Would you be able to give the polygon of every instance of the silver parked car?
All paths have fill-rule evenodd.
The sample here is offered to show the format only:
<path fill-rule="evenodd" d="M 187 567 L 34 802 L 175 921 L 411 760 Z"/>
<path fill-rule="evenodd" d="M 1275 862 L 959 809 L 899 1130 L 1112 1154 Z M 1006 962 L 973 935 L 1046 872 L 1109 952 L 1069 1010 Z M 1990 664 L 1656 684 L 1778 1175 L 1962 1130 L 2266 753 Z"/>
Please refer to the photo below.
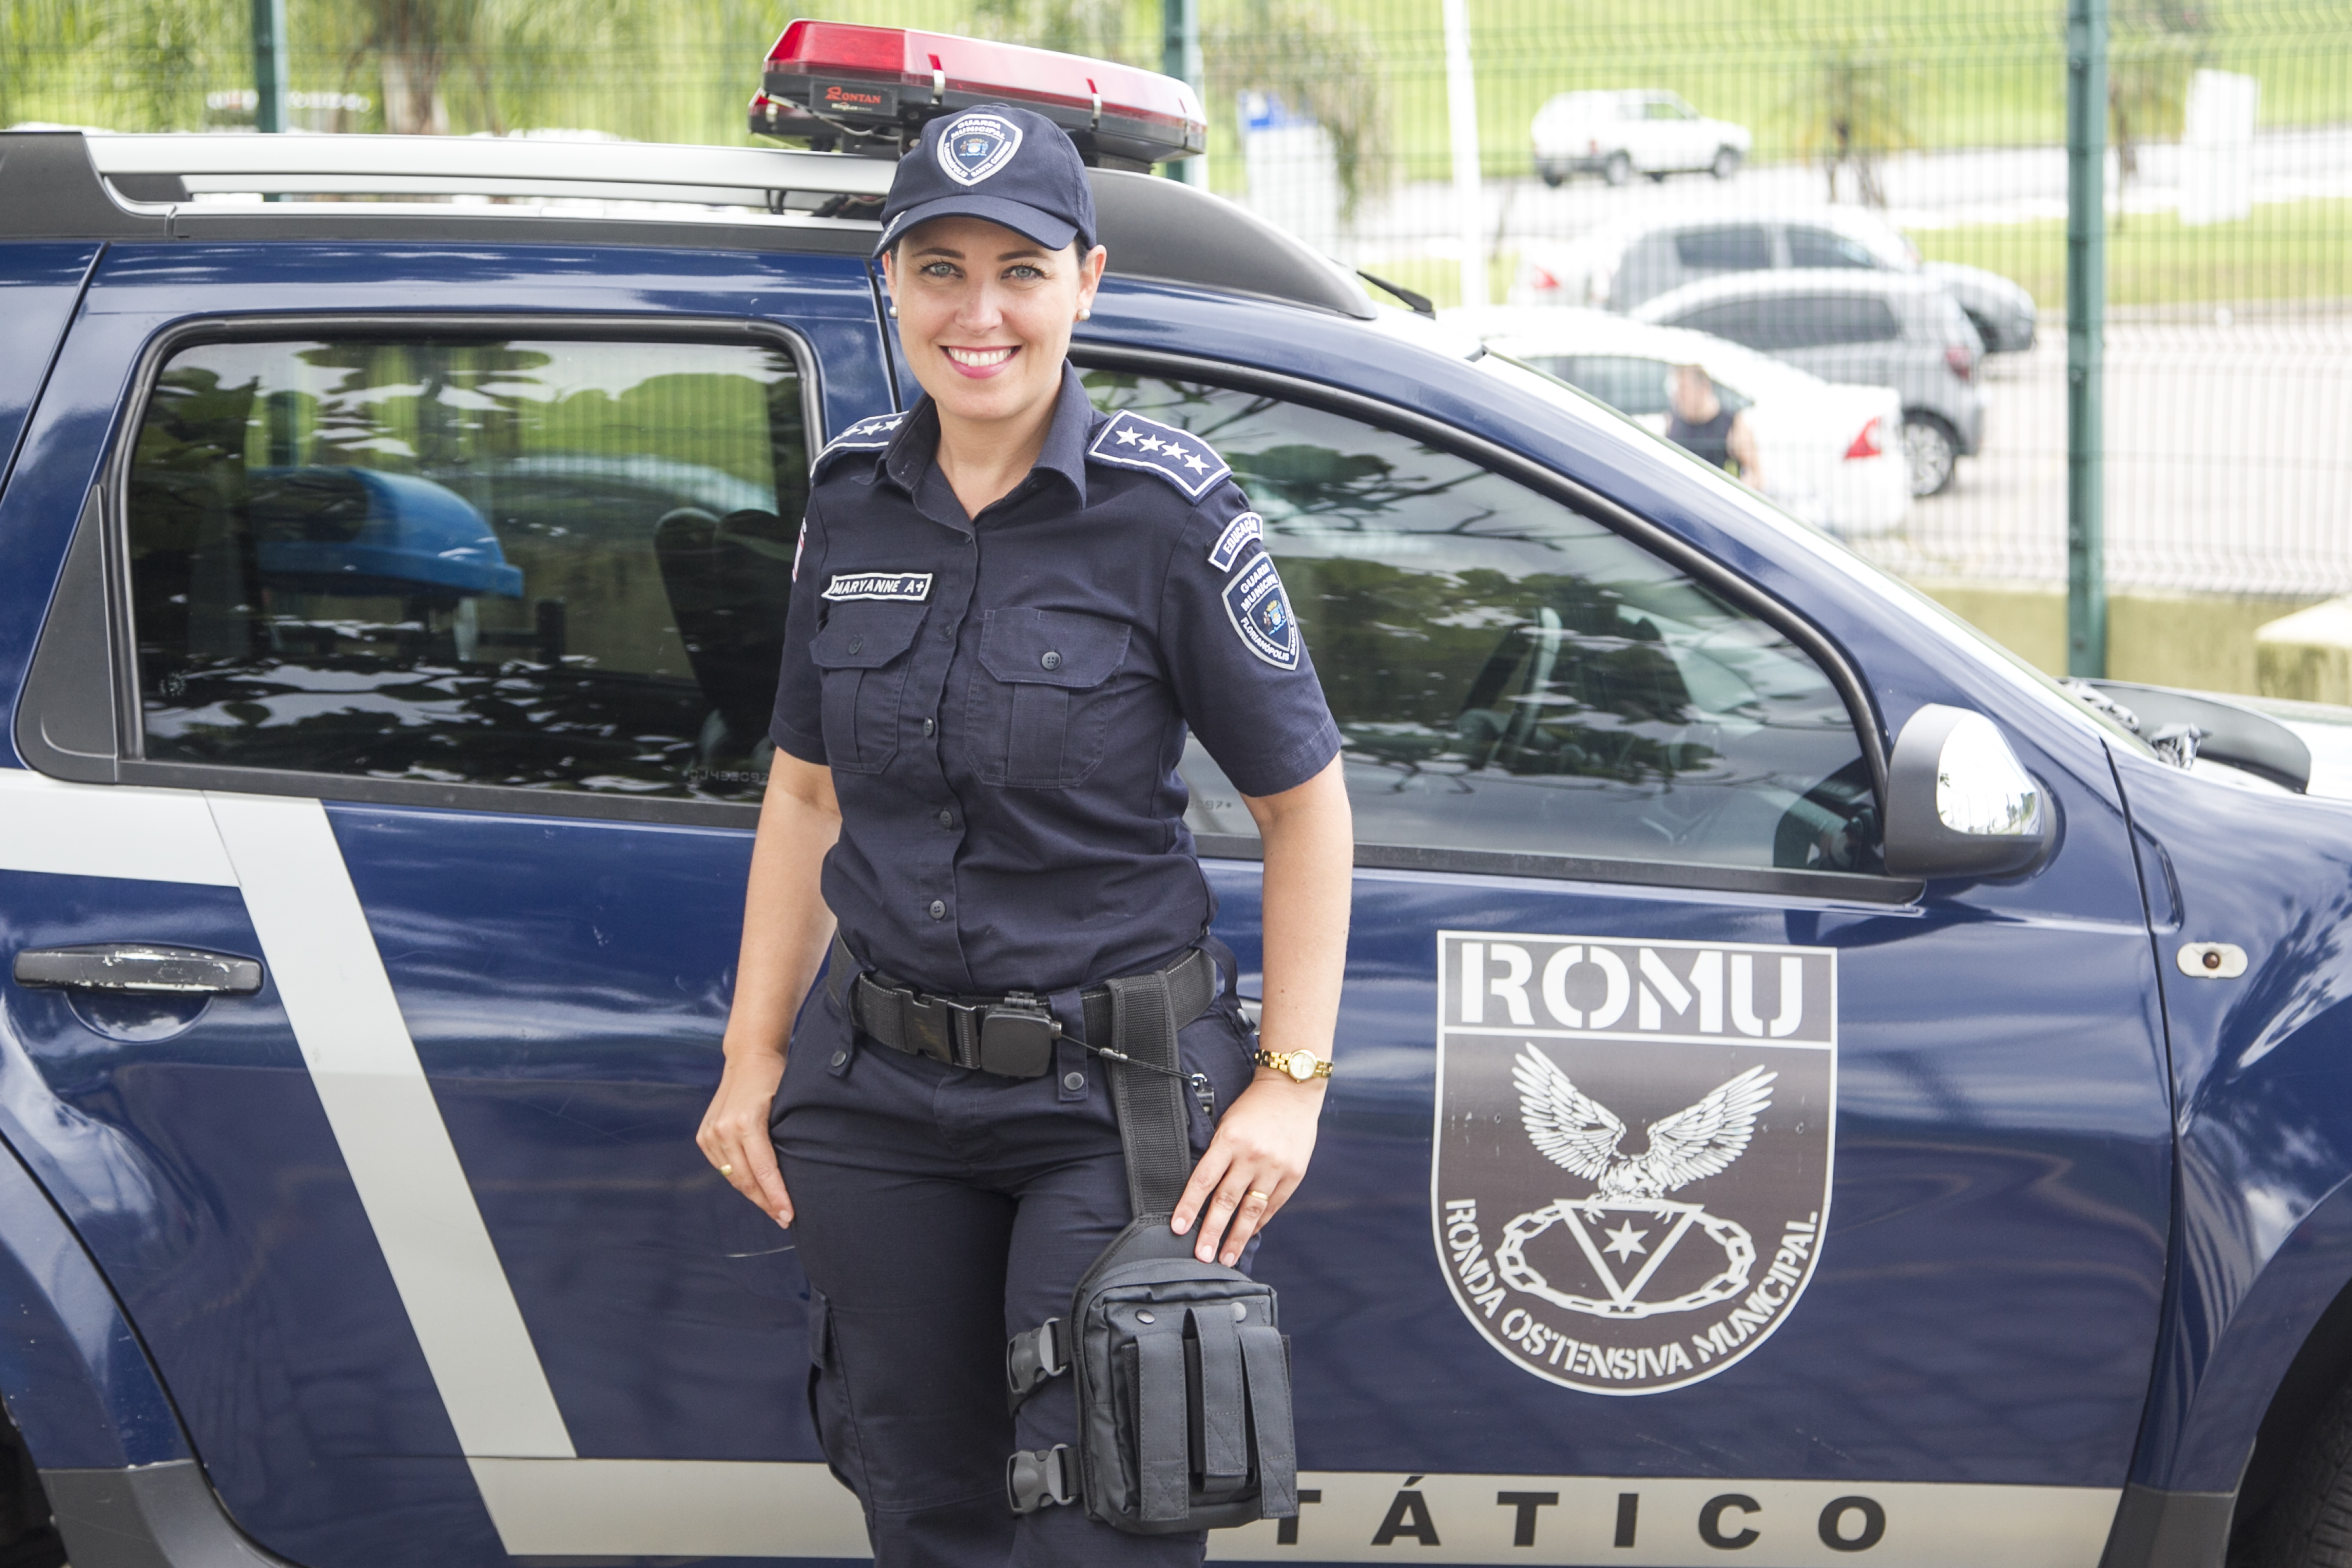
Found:
<path fill-rule="evenodd" d="M 1957 263 L 1926 262 L 1903 233 L 1877 215 L 1859 209 L 1822 206 L 1727 214 L 1719 210 L 1634 214 L 1603 225 L 1563 246 L 1526 251 L 1510 303 L 1597 307 L 1624 313 L 1660 294 L 1698 279 L 1734 272 L 1803 268 L 1881 271 L 1930 276 L 1948 289 L 1975 326 L 1988 353 L 2018 352 L 2032 346 L 2037 324 L 2036 306 L 2025 288 L 1994 272 Z"/>
<path fill-rule="evenodd" d="M 1656 295 L 1631 312 L 1634 319 L 1710 333 L 1796 365 L 1826 381 L 1895 387 L 1902 398 L 1906 456 L 1914 497 L 1936 494 L 1948 486 L 1958 458 L 1979 450 L 1987 398 L 1977 379 L 1983 349 L 1978 331 L 1947 289 L 1933 277 L 1896 273 L 1815 268 L 1735 273 L 1694 283 Z"/>

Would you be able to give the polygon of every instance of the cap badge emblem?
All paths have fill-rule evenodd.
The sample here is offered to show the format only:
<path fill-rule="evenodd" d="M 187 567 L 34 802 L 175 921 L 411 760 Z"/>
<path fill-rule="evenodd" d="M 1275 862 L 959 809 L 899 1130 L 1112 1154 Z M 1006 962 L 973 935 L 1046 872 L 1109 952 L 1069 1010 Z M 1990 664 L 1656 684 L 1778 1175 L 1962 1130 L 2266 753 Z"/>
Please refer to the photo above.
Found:
<path fill-rule="evenodd" d="M 944 173 L 964 186 L 975 185 L 1002 171 L 1015 157 L 1024 135 L 1019 126 L 998 115 L 976 112 L 963 115 L 948 124 L 938 143 L 938 158 Z"/>

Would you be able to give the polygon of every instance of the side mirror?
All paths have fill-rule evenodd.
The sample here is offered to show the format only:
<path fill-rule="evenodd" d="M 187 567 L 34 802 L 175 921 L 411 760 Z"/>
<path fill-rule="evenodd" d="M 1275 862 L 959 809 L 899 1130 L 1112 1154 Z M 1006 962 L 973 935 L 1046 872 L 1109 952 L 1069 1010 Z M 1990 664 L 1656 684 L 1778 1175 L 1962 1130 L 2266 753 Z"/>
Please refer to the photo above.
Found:
<path fill-rule="evenodd" d="M 2049 851 L 2055 823 L 2042 789 L 2022 766 L 1997 727 L 1980 713 L 1929 704 L 1914 714 L 1898 736 L 1890 759 L 1883 862 L 1892 874 L 1920 877 L 1998 876 L 2021 873 L 2038 863 Z"/>

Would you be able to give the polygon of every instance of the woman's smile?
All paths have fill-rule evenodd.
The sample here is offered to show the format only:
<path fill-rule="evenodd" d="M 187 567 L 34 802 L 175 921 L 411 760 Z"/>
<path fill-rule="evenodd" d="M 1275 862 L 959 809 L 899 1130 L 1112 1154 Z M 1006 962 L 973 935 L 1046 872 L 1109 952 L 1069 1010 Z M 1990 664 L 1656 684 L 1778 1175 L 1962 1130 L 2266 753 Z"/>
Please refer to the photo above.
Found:
<path fill-rule="evenodd" d="M 941 345 L 941 352 L 961 374 L 975 379 L 992 377 L 1003 370 L 1018 351 L 1018 345 L 975 347 Z"/>

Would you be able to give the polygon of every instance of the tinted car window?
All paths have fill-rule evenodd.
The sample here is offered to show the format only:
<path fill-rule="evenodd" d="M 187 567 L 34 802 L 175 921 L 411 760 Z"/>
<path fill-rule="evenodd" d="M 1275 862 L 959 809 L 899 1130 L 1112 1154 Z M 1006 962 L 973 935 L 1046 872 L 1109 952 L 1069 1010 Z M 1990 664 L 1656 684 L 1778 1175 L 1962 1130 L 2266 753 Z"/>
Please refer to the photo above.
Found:
<path fill-rule="evenodd" d="M 1674 368 L 1669 361 L 1631 356 L 1563 355 L 1529 357 L 1525 362 L 1584 392 L 1628 416 L 1662 415 L 1671 413 L 1669 389 Z M 1715 383 L 1719 403 L 1735 413 L 1751 405 L 1752 400 L 1719 382 Z"/>
<path fill-rule="evenodd" d="M 1876 869 L 1875 813 L 1854 730 L 1832 686 L 1800 648 L 1686 575 L 1580 514 L 1465 460 L 1355 420 L 1262 396 L 1099 371 L 1087 380 L 1102 407 L 1134 409 L 1202 434 L 1230 462 L 1258 508 L 1344 739 L 1345 772 L 1361 842 L 1765 867 Z M 1252 831 L 1234 793 L 1196 745 L 1186 755 L 1197 831 Z"/>
<path fill-rule="evenodd" d="M 1756 297 L 1719 302 L 1680 313 L 1664 323 L 1707 332 L 1767 353 L 1853 343 L 1892 340 L 1900 337 L 1900 325 L 1886 301 L 1874 296 L 1795 294 Z"/>
<path fill-rule="evenodd" d="M 1533 357 L 1527 362 L 1573 385 L 1622 413 L 1634 416 L 1666 413 L 1669 410 L 1668 383 L 1672 367 L 1663 361 L 1628 356 L 1578 355 Z"/>
<path fill-rule="evenodd" d="M 1686 269 L 1715 272 L 1762 270 L 1772 267 L 1771 251 L 1767 232 L 1761 225 L 1728 225 L 1682 232 L 1675 237 L 1678 258 Z"/>
<path fill-rule="evenodd" d="M 164 369 L 139 434 L 129 482 L 129 548 L 147 758 L 163 760 L 630 795 L 751 799 L 761 790 L 796 524 L 805 504 L 807 462 L 795 370 L 782 348 L 686 343 L 375 339 L 210 344 L 176 353 Z"/>
<path fill-rule="evenodd" d="M 1780 326 L 1773 307 L 1780 302 L 1752 298 L 1721 302 L 1687 310 L 1668 319 L 1664 324 L 1706 332 L 1767 353 L 1782 345 Z"/>
<path fill-rule="evenodd" d="M 1780 301 L 1780 321 L 1778 329 L 1786 348 L 1805 348 L 1892 340 L 1901 337 L 1900 326 L 1887 301 L 1874 295 L 1793 295 Z"/>
<path fill-rule="evenodd" d="M 1879 265 L 1866 246 L 1857 240 L 1823 228 L 1799 226 L 1787 230 L 1790 267 L 1800 268 L 1827 267 L 1831 268 L 1875 269 Z"/>

